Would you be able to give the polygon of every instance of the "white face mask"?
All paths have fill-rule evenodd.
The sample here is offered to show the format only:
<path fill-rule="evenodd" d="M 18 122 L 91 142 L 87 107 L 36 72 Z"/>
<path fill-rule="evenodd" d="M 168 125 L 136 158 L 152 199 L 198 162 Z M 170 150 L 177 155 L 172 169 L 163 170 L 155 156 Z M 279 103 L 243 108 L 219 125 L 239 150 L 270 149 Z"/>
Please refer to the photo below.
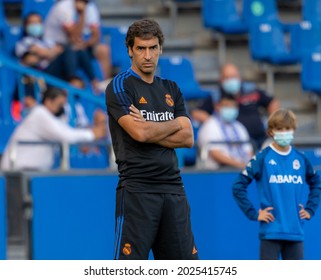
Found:
<path fill-rule="evenodd" d="M 240 90 L 241 88 L 241 80 L 237 78 L 231 78 L 227 79 L 222 82 L 222 86 L 224 90 L 225 91 L 230 94 L 236 95 Z"/>
<path fill-rule="evenodd" d="M 294 133 L 293 129 L 288 131 L 281 131 L 283 132 L 275 131 L 274 133 L 274 137 L 273 137 L 277 144 L 282 147 L 286 147 L 286 146 L 290 145 L 294 137 L 293 135 Z"/>
<path fill-rule="evenodd" d="M 224 121 L 227 122 L 231 122 L 235 121 L 238 116 L 239 111 L 237 107 L 233 107 L 223 106 L 220 110 L 219 114 Z"/>

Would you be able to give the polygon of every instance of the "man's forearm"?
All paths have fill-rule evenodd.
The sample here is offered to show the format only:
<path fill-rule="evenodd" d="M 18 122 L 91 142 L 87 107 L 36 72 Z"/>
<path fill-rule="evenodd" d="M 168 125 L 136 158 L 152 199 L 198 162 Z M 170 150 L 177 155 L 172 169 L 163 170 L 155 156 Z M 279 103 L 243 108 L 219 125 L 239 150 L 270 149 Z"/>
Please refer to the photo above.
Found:
<path fill-rule="evenodd" d="M 163 140 L 172 135 L 180 131 L 182 128 L 180 124 L 177 120 L 173 120 L 164 122 L 146 122 L 145 124 L 144 133 L 146 141 L 144 142 L 151 143 L 158 143 Z"/>
<path fill-rule="evenodd" d="M 193 134 L 187 129 L 183 129 L 181 130 L 176 132 L 166 137 L 158 142 L 156 143 L 158 144 L 165 147 L 170 148 L 184 148 L 182 147 L 190 148 L 192 147 L 194 143 Z"/>

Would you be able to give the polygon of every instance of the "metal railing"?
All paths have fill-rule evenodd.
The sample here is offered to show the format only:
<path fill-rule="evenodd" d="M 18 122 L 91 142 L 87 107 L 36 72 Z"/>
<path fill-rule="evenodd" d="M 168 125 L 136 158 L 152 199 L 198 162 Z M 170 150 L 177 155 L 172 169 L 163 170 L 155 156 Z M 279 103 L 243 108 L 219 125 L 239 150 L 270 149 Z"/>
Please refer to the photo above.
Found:
<path fill-rule="evenodd" d="M 0 51 L 0 100 L 0 102 L 2 98 L 2 103 L 0 108 L 3 112 L 3 123 L 10 123 L 11 119 L 10 106 L 11 103 L 10 96 L 6 96 L 2 91 L 3 87 L 10 81 L 8 75 L 11 74 L 6 71 L 1 71 L 5 68 L 12 70 L 19 75 L 27 75 L 35 78 L 36 79 L 41 79 L 45 81 L 45 83 L 67 91 L 68 95 L 68 102 L 71 107 L 71 114 L 70 123 L 73 127 L 76 123 L 75 100 L 75 95 L 80 97 L 87 101 L 92 102 L 98 106 L 105 108 L 105 101 L 94 94 L 92 90 L 88 89 L 79 89 L 72 86 L 67 82 L 41 71 L 28 67 L 22 65 L 16 60 L 12 58 Z M 23 93 L 19 94 L 20 98 L 22 97 Z M 21 85 L 18 85 L 18 88 L 21 89 Z M 20 79 L 18 79 L 18 83 L 21 83 Z"/>
<path fill-rule="evenodd" d="M 34 146 L 41 145 L 45 145 L 53 147 L 58 147 L 60 151 L 60 170 L 66 171 L 71 168 L 70 163 L 70 148 L 73 146 L 80 146 L 82 145 L 99 147 L 105 147 L 107 152 L 106 156 L 108 156 L 108 170 L 112 170 L 116 169 L 114 152 L 113 151 L 112 146 L 110 141 L 106 141 L 98 140 L 99 141 L 87 142 L 80 142 L 71 144 L 66 142 L 48 141 L 19 141 L 15 143 L 10 147 L 9 151 L 10 171 L 16 171 L 16 164 L 18 159 L 18 155 L 17 150 L 19 145 L 29 145 Z"/>

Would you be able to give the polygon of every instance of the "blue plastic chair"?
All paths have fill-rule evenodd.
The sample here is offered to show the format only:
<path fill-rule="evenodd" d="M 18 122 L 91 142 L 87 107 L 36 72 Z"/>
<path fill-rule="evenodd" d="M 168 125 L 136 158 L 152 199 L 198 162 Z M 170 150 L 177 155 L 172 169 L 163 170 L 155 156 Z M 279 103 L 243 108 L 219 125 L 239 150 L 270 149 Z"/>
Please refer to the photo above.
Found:
<path fill-rule="evenodd" d="M 304 57 L 308 55 L 317 47 L 321 45 L 321 25 L 314 22 L 307 21 L 303 21 L 298 24 L 293 26 L 290 31 L 291 45 L 291 49 L 293 54 L 301 61 Z"/>
<path fill-rule="evenodd" d="M 7 21 L 5 15 L 3 2 L 1 0 L 0 3 L 0 31 L 1 33 L 7 24 Z"/>
<path fill-rule="evenodd" d="M 302 19 L 308 21 L 321 23 L 321 1 L 319 0 L 303 0 L 302 5 Z"/>
<path fill-rule="evenodd" d="M 276 1 L 274 0 L 243 0 L 243 15 L 244 19 L 250 27 L 251 26 L 256 25 L 262 22 L 271 21 L 279 21 L 278 11 L 277 8 Z"/>
<path fill-rule="evenodd" d="M 274 21 L 270 22 L 266 22 L 255 25 L 251 27 L 250 32 L 250 37 L 249 44 L 251 56 L 253 60 L 261 62 L 265 62 L 276 65 L 286 65 L 295 64 L 299 62 L 298 57 L 292 53 L 290 47 L 287 43 L 285 37 L 286 35 L 280 23 Z"/>
<path fill-rule="evenodd" d="M 309 55 L 304 58 L 302 62 L 301 75 L 301 83 L 303 90 L 315 93 L 319 95 L 321 95 L 321 49 L 317 49 Z"/>
<path fill-rule="evenodd" d="M 20 39 L 22 31 L 22 30 L 21 26 L 11 25 L 7 24 L 3 31 L 3 36 L 2 40 L 1 49 L 7 54 L 14 57 L 15 53 L 15 48 L 16 42 Z"/>
<path fill-rule="evenodd" d="M 202 88 L 197 80 L 196 81 L 195 73 L 192 62 L 187 57 L 179 56 L 172 56 L 170 57 L 161 57 L 159 60 L 158 66 L 159 73 L 161 77 L 175 81 L 178 85 L 185 99 L 188 100 L 204 98 L 210 95 L 210 91 L 206 90 Z"/>
<path fill-rule="evenodd" d="M 28 14 L 31 12 L 36 12 L 40 14 L 42 17 L 44 21 L 46 17 L 51 7 L 52 7 L 56 0 L 23 0 L 22 10 L 22 14 L 23 18 Z"/>
<path fill-rule="evenodd" d="M 130 67 L 131 63 L 127 50 L 127 48 L 125 44 L 126 35 L 128 27 L 126 26 L 102 26 L 102 35 L 105 37 L 109 37 L 108 43 L 109 43 L 111 50 L 111 54 L 112 66 L 119 69 L 121 71 L 127 70 Z"/>
<path fill-rule="evenodd" d="M 244 20 L 241 14 L 237 9 L 237 0 L 203 0 L 202 7 L 202 11 L 203 25 L 208 28 L 212 28 L 223 33 L 228 34 L 242 34 L 248 32 L 248 25 Z"/>

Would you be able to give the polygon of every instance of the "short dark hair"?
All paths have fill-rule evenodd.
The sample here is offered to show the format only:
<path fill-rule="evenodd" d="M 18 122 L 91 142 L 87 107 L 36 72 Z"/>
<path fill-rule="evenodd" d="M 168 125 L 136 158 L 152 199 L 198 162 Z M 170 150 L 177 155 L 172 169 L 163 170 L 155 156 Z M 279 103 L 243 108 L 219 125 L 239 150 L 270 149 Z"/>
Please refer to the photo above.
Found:
<path fill-rule="evenodd" d="M 134 45 L 134 41 L 136 37 L 138 37 L 144 39 L 150 39 L 154 37 L 157 37 L 159 41 L 160 46 L 163 46 L 164 40 L 164 35 L 161 29 L 159 24 L 153 19 L 146 18 L 144 19 L 138 20 L 133 23 L 133 24 L 129 26 L 126 37 L 126 41 L 125 41 L 127 48 L 132 48 Z"/>
<path fill-rule="evenodd" d="M 66 91 L 63 90 L 56 87 L 51 86 L 50 85 L 44 93 L 43 92 L 42 103 L 44 103 L 47 99 L 52 100 L 53 100 L 60 96 L 67 97 L 67 95 Z"/>

